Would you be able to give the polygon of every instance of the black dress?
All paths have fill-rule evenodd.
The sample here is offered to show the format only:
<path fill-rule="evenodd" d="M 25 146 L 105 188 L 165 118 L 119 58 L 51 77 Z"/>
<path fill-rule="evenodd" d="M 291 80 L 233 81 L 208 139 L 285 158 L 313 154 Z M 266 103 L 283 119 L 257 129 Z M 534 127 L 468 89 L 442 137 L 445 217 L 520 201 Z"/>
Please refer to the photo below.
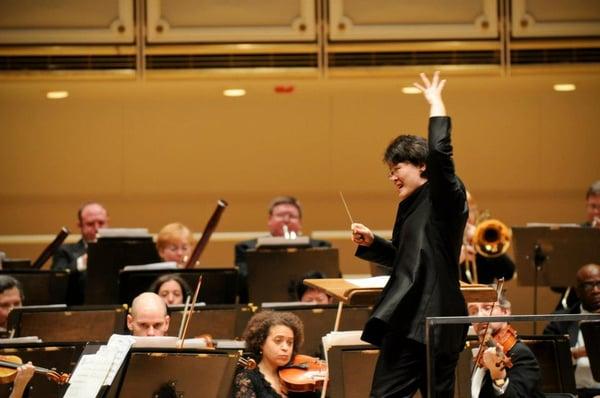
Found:
<path fill-rule="evenodd" d="M 258 368 L 252 370 L 246 369 L 239 372 L 235 377 L 232 392 L 232 398 L 283 398 L 272 387 Z M 320 397 L 320 394 L 311 392 L 297 393 L 291 392 L 286 395 L 290 398 L 296 397 L 309 398 L 315 398 Z"/>
<path fill-rule="evenodd" d="M 272 387 L 270 383 L 265 378 L 263 374 L 257 368 L 252 370 L 244 369 L 235 376 L 232 394 L 232 398 L 283 398 Z"/>

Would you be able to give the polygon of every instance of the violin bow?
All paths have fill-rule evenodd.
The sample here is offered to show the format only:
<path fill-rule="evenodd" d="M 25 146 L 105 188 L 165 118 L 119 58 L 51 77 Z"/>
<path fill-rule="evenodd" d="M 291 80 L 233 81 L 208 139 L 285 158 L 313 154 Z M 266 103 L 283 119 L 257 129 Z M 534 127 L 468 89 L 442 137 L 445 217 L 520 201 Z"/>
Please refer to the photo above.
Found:
<path fill-rule="evenodd" d="M 202 273 L 199 277 L 198 283 L 193 297 L 188 315 L 186 316 L 185 311 L 182 320 L 183 323 L 185 318 L 185 324 L 183 328 L 183 331 L 179 345 L 179 349 L 183 349 L 185 338 L 190 321 L 194 310 L 195 304 L 197 300 L 202 282 L 202 277 L 203 279 Z"/>
<path fill-rule="evenodd" d="M 486 324 L 483 334 L 482 332 L 479 348 L 475 360 L 475 366 L 473 366 L 471 377 L 472 378 L 477 367 L 477 365 L 481 359 L 483 352 L 482 348 L 485 340 L 485 336 L 487 336 L 490 322 L 486 322 Z M 496 299 L 493 303 L 490 312 L 488 316 L 492 315 L 493 311 L 502 291 L 504 282 L 504 278 L 500 278 L 497 282 L 496 291 Z"/>

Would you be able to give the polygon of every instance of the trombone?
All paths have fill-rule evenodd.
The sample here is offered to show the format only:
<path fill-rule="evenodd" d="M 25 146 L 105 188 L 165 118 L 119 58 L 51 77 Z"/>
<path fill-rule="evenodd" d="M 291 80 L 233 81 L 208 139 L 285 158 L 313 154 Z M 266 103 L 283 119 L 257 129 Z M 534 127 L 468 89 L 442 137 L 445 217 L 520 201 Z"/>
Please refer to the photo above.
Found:
<path fill-rule="evenodd" d="M 510 245 L 512 234 L 511 230 L 503 223 L 496 219 L 491 219 L 480 222 L 476 228 L 471 243 L 477 253 L 487 258 L 498 257 L 506 253 Z M 465 275 L 470 283 L 478 283 L 477 267 L 475 255 L 472 259 L 465 258 Z"/>

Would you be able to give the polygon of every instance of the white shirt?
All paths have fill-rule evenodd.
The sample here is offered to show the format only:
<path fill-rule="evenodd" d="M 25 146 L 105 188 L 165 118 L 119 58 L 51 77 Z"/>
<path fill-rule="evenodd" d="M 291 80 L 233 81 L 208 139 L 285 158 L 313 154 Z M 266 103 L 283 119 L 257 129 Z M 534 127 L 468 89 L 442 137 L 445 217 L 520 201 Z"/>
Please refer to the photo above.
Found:
<path fill-rule="evenodd" d="M 584 356 L 575 360 L 575 374 L 576 388 L 579 389 L 583 388 L 594 389 L 600 389 L 600 383 L 593 378 L 590 365 L 589 358 L 588 356 Z M 580 328 L 578 332 L 577 342 L 574 348 L 585 347 L 582 333 Z M 584 306 L 580 306 L 580 310 L 581 314 L 594 314 L 582 308 Z"/>

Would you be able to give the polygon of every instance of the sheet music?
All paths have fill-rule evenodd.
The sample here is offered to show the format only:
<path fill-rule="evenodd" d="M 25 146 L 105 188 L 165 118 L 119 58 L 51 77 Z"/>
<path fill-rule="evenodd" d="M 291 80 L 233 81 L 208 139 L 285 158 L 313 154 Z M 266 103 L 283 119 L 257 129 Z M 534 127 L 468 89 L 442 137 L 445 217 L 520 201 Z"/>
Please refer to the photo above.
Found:
<path fill-rule="evenodd" d="M 325 356 L 325 360 L 328 361 L 328 353 L 329 349 L 333 346 L 364 345 L 368 345 L 370 344 L 361 340 L 362 330 L 355 330 L 353 331 L 333 331 L 329 333 L 322 337 L 322 342 Z"/>
<path fill-rule="evenodd" d="M 36 343 L 40 343 L 43 341 L 37 336 L 22 336 L 24 337 L 2 338 L 0 340 L 0 346 L 2 346 L 8 344 L 25 344 Z"/>
<path fill-rule="evenodd" d="M 345 281 L 355 285 L 361 288 L 384 288 L 387 283 L 389 279 L 389 276 L 378 276 L 376 277 L 364 278 L 348 279 L 344 279 Z"/>
<path fill-rule="evenodd" d="M 175 336 L 141 336 L 134 337 L 135 341 L 132 347 L 139 348 L 179 348 L 179 339 Z M 184 348 L 206 348 L 208 347 L 206 339 L 202 338 L 192 338 L 184 340 Z"/>
<path fill-rule="evenodd" d="M 107 346 L 102 346 L 99 351 L 104 348 L 110 351 L 114 354 L 114 358 L 111 364 L 109 371 L 103 384 L 106 385 L 111 385 L 114 379 L 125 359 L 131 347 L 135 340 L 132 336 L 113 334 L 109 340 Z"/>
<path fill-rule="evenodd" d="M 91 355 L 84 355 L 79 362 L 75 370 L 69 380 L 69 386 L 63 398 L 85 398 L 96 397 L 105 380 L 114 359 L 114 352 L 106 351 L 104 352 Z"/>
<path fill-rule="evenodd" d="M 177 263 L 173 261 L 165 262 L 154 263 L 139 265 L 128 265 L 123 268 L 123 271 L 133 271 L 156 270 L 173 270 L 177 269 Z"/>

